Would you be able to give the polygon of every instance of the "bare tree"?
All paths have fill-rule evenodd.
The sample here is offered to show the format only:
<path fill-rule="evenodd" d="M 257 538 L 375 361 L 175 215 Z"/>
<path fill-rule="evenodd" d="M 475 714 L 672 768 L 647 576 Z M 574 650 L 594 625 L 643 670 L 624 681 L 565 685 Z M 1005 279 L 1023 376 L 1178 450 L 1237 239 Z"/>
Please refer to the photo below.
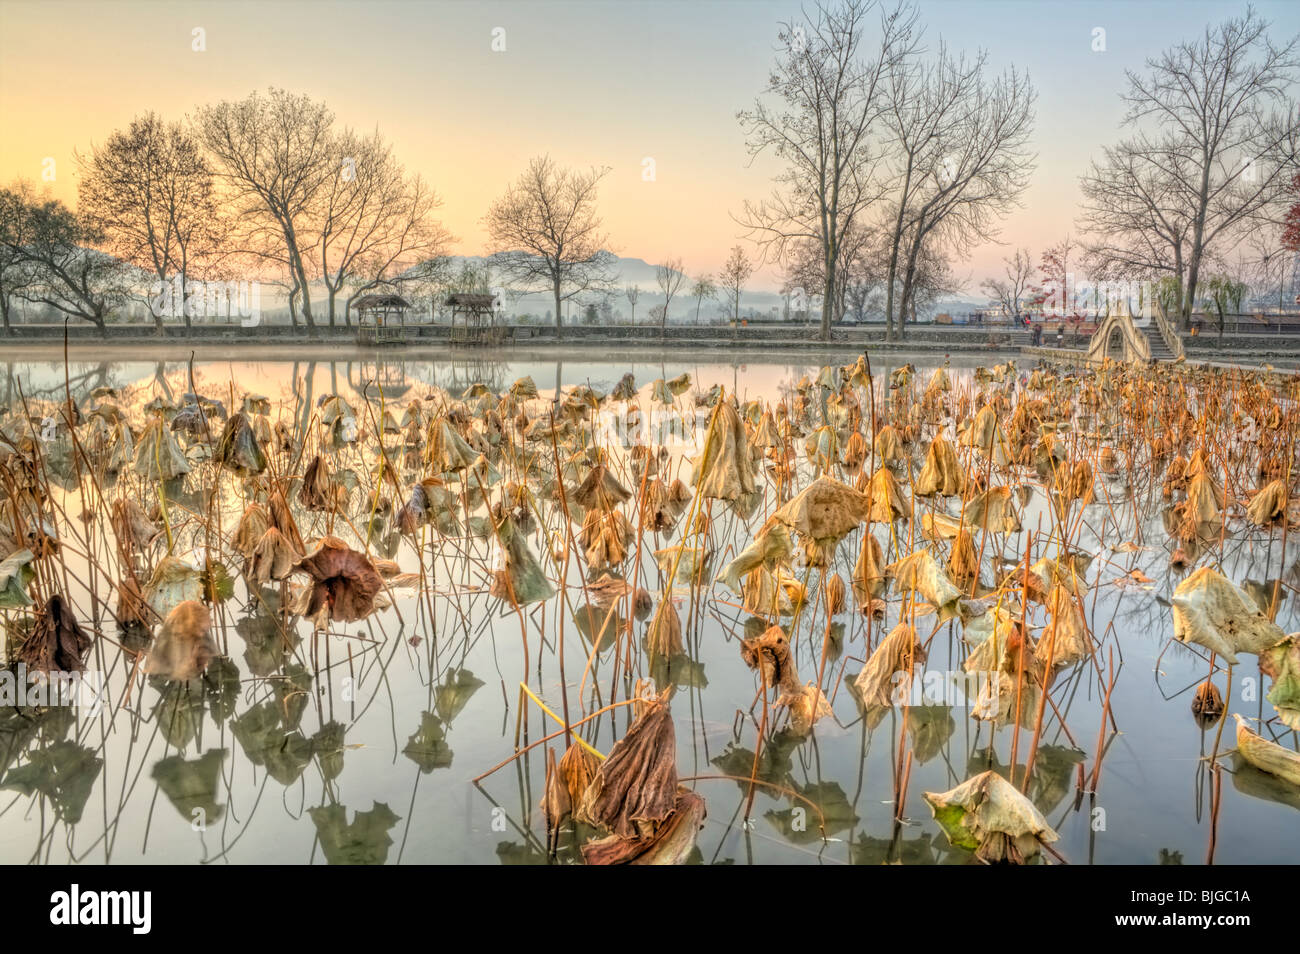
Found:
<path fill-rule="evenodd" d="M 656 281 L 660 291 L 665 297 L 661 319 L 661 336 L 665 333 L 668 313 L 673 297 L 677 294 L 686 278 L 683 268 L 683 263 L 680 258 L 670 259 L 663 263 L 656 265 Z"/>
<path fill-rule="evenodd" d="M 1005 278 L 988 278 L 981 284 L 981 288 L 987 292 L 991 300 L 1001 305 L 1014 322 L 1020 324 L 1022 303 L 1036 292 L 1032 282 L 1035 269 L 1027 249 L 1018 249 L 1011 258 L 1004 258 L 1005 268 Z"/>
<path fill-rule="evenodd" d="M 322 103 L 272 87 L 265 97 L 255 92 L 242 101 L 225 101 L 200 108 L 196 125 L 201 140 L 217 162 L 218 175 L 229 185 L 233 200 L 250 229 L 250 244 L 259 248 L 258 239 L 273 238 L 294 281 L 302 313 L 309 328 L 315 328 L 311 297 L 310 253 L 317 239 L 317 216 L 323 192 L 333 180 L 354 176 L 355 168 L 339 150 L 339 143 L 332 129 L 333 113 Z"/>
<path fill-rule="evenodd" d="M 1180 43 L 1146 63 L 1146 73 L 1127 72 L 1125 124 L 1140 131 L 1119 146 L 1118 172 L 1148 183 L 1159 198 L 1153 205 L 1176 224 L 1180 240 L 1163 264 L 1183 285 L 1179 312 L 1185 328 L 1196 300 L 1202 267 L 1220 244 L 1235 245 L 1241 230 L 1279 197 L 1296 170 L 1300 137 L 1300 113 L 1289 97 L 1300 65 L 1298 36 L 1275 45 L 1268 33 L 1269 24 L 1248 7 L 1245 15 L 1206 29 L 1198 40 Z"/>
<path fill-rule="evenodd" d="M 624 294 L 630 306 L 631 313 L 630 322 L 635 325 L 635 311 L 640 293 L 639 287 L 635 285 L 629 285 L 624 290 Z"/>
<path fill-rule="evenodd" d="M 763 251 L 764 259 L 786 263 L 801 242 L 814 242 L 822 255 L 822 338 L 827 340 L 834 317 L 842 236 L 884 191 L 875 174 L 882 156 L 875 150 L 871 132 L 883 106 L 885 80 L 892 68 L 915 49 L 915 13 L 901 5 L 881 12 L 877 42 L 868 52 L 867 19 L 878 6 L 875 0 L 845 0 L 835 7 L 819 1 L 800 23 L 782 25 L 780 40 L 783 45 L 763 96 L 752 111 L 737 114 L 747 134 L 751 156 L 771 151 L 784 165 L 771 196 L 760 204 L 747 203 L 740 220 Z"/>
<path fill-rule="evenodd" d="M 904 225 L 898 332 L 903 334 L 905 316 L 915 320 L 918 304 L 915 300 L 928 246 L 937 245 L 960 254 L 996 235 L 996 221 L 1014 206 L 1027 184 L 1034 165 L 1028 145 L 1032 129 L 1035 93 L 1028 77 L 1012 68 L 989 82 L 979 70 L 974 81 L 960 85 L 955 116 L 960 118 L 949 130 L 950 138 L 939 162 L 927 169 Z M 944 260 L 935 250 L 930 262 Z"/>
<path fill-rule="evenodd" d="M 741 246 L 737 245 L 733 247 L 720 276 L 720 284 L 727 291 L 733 306 L 733 320 L 739 322 L 739 307 L 740 297 L 745 284 L 753 272 L 754 266 Z"/>
<path fill-rule="evenodd" d="M 348 165 L 348 175 L 332 177 L 320 193 L 320 206 L 314 215 L 318 268 L 328 296 L 328 322 L 332 328 L 336 322 L 336 299 L 345 287 L 352 289 L 344 306 L 343 322 L 350 327 L 350 305 L 356 297 L 394 280 L 397 273 L 422 261 L 443 256 L 451 237 L 433 216 L 442 201 L 419 177 L 407 175 L 377 131 L 363 138 L 348 130 L 340 134 L 337 149 Z"/>
<path fill-rule="evenodd" d="M 26 300 L 48 305 L 69 316 L 89 321 L 103 331 L 109 314 L 126 303 L 132 293 L 130 269 L 123 261 L 96 249 L 105 240 L 102 234 L 56 199 L 35 196 L 28 185 L 20 183 L 15 187 L 0 191 L 0 247 L 4 248 L 11 268 L 26 269 L 24 281 L 16 293 Z"/>
<path fill-rule="evenodd" d="M 559 167 L 547 156 L 534 158 L 519 179 L 489 209 L 485 219 L 490 239 L 490 253 L 508 281 L 529 289 L 539 285 L 549 289 L 554 297 L 557 338 L 563 334 L 562 303 L 588 291 L 598 291 L 611 287 L 616 280 L 611 253 L 606 250 L 608 238 L 601 230 L 601 221 L 596 212 L 597 188 L 608 169 L 594 169 L 584 172 Z"/>
<path fill-rule="evenodd" d="M 696 299 L 695 322 L 698 325 L 700 307 L 704 299 L 714 299 L 717 294 L 717 287 L 710 273 L 703 273 L 694 279 L 691 289 L 691 295 Z"/>
<path fill-rule="evenodd" d="M 889 241 L 885 280 L 886 337 L 902 332 L 902 320 L 895 321 L 895 305 L 900 303 L 898 293 L 901 266 L 905 268 L 909 230 L 914 228 L 918 209 L 933 192 L 934 181 L 948 172 L 954 161 L 951 151 L 971 119 L 969 112 L 971 97 L 975 95 L 988 57 L 982 52 L 969 62 L 964 55 L 952 55 L 941 42 L 935 59 L 928 63 L 912 57 L 900 60 L 890 72 L 888 104 L 884 120 L 891 139 L 893 177 L 887 216 Z"/>
<path fill-rule="evenodd" d="M 222 254 L 228 226 L 215 185 L 213 173 L 195 136 L 179 123 L 166 123 L 152 111 L 134 119 L 126 130 L 113 131 L 101 147 L 93 147 L 89 156 L 76 156 L 80 170 L 78 214 L 105 239 L 100 249 L 152 275 L 165 294 L 173 277 L 179 277 L 181 316 L 188 328 L 193 310 L 186 304 L 190 279 L 216 264 Z M 167 309 L 150 308 L 157 328 L 161 329 Z"/>

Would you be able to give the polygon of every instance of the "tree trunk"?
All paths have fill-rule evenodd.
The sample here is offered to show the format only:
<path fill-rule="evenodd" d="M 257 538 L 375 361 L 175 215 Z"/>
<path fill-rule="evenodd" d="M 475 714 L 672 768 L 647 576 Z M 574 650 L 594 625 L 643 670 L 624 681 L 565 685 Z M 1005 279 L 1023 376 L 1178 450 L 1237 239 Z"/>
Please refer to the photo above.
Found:
<path fill-rule="evenodd" d="M 554 285 L 553 290 L 555 309 L 555 318 L 556 336 L 557 340 L 562 339 L 563 333 L 563 321 L 561 309 L 562 303 L 560 282 L 557 280 Z"/>

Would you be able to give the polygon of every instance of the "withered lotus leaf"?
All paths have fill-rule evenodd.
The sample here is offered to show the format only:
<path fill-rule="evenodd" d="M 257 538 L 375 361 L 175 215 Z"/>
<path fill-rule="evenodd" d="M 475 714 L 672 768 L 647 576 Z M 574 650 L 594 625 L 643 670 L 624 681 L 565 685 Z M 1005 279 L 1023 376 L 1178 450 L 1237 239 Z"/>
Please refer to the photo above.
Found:
<path fill-rule="evenodd" d="M 316 512 L 331 512 L 335 507 L 337 496 L 336 489 L 332 483 L 329 465 L 327 459 L 320 455 L 316 455 L 309 464 L 304 474 L 298 497 L 305 510 Z"/>
<path fill-rule="evenodd" d="M 864 532 L 851 580 L 854 596 L 860 611 L 866 611 L 874 600 L 880 597 L 885 590 L 888 581 L 882 565 L 883 559 L 882 548 L 873 533 Z"/>
<path fill-rule="evenodd" d="M 606 511 L 613 510 L 617 505 L 626 501 L 631 497 L 631 492 L 624 487 L 606 465 L 597 463 L 590 471 L 580 486 L 570 492 L 569 501 L 585 508 Z"/>
<path fill-rule="evenodd" d="M 923 468 L 916 480 L 915 487 L 916 495 L 927 496 L 937 494 L 947 496 L 962 494 L 966 485 L 966 475 L 960 463 L 955 450 L 947 440 L 940 436 L 935 436 L 928 448 Z"/>
<path fill-rule="evenodd" d="M 905 622 L 899 622 L 879 644 L 854 682 L 860 700 L 866 708 L 891 708 L 900 684 L 909 687 L 915 666 L 924 662 L 926 655 L 914 628 Z"/>
<path fill-rule="evenodd" d="M 713 409 L 703 449 L 696 461 L 694 483 L 702 497 L 729 500 L 734 500 L 743 494 L 754 493 L 756 489 L 752 457 L 750 453 L 743 424 L 736 410 L 729 400 L 719 400 Z"/>
<path fill-rule="evenodd" d="M 866 521 L 870 508 L 870 498 L 833 478 L 821 476 L 774 513 L 771 519 L 796 531 L 812 566 L 827 566 L 834 555 L 834 550 L 842 538 Z"/>
<path fill-rule="evenodd" d="M 258 475 L 265 471 L 267 466 L 267 459 L 245 414 L 237 411 L 227 420 L 217 444 L 214 457 L 224 468 L 240 476 L 247 477 Z"/>
<path fill-rule="evenodd" d="M 1041 846 L 1058 840 L 1058 836 L 1044 817 L 1029 799 L 994 771 L 990 770 L 973 777 L 947 792 L 922 794 L 953 846 L 974 851 L 977 858 L 988 863 L 1025 863 L 1040 851 Z"/>
<path fill-rule="evenodd" d="M 714 581 L 722 583 L 737 593 L 741 593 L 741 579 L 759 567 L 765 566 L 770 569 L 790 558 L 793 548 L 792 542 L 784 525 L 777 523 L 768 526 L 756 536 L 750 545 L 725 566 Z"/>
<path fill-rule="evenodd" d="M 1278 644 L 1260 654 L 1260 670 L 1271 678 L 1273 684 L 1266 698 L 1276 709 L 1282 722 L 1296 731 L 1300 731 L 1300 632 L 1291 634 Z"/>
<path fill-rule="evenodd" d="M 31 672 L 79 672 L 84 670 L 84 659 L 93 641 L 75 620 L 71 607 L 60 594 L 54 594 L 37 614 L 35 625 L 17 653 L 17 658 Z"/>
<path fill-rule="evenodd" d="M 760 635 L 742 640 L 740 649 L 742 658 L 749 668 L 760 670 L 764 689 L 779 689 L 782 696 L 793 696 L 802 692 L 803 687 L 797 673 L 788 639 L 780 626 L 771 626 Z"/>
<path fill-rule="evenodd" d="M 286 578 L 292 571 L 296 562 L 302 557 L 301 553 L 293 549 L 285 537 L 274 526 L 267 528 L 249 558 L 247 570 L 248 574 L 260 584 L 266 584 Z"/>
<path fill-rule="evenodd" d="M 661 602 L 650 623 L 646 633 L 647 650 L 651 655 L 670 658 L 683 652 L 683 646 L 680 617 L 671 599 L 665 598 Z"/>
<path fill-rule="evenodd" d="M 337 622 L 348 622 L 360 620 L 373 612 L 376 596 L 383 587 L 383 581 L 366 555 L 352 549 L 338 537 L 326 536 L 320 539 L 314 551 L 294 565 L 293 571 L 308 574 L 313 582 L 304 615 L 313 618 L 327 607 L 330 619 Z"/>
<path fill-rule="evenodd" d="M 1190 574 L 1175 590 L 1171 601 L 1173 609 L 1174 637 L 1181 642 L 1198 644 L 1222 656 L 1226 662 L 1236 665 L 1238 652 L 1260 654 L 1281 642 L 1286 634 L 1266 616 L 1245 592 L 1211 567 L 1203 567 Z"/>
<path fill-rule="evenodd" d="M 1288 498 L 1287 484 L 1282 479 L 1275 479 L 1259 490 L 1248 505 L 1247 516 L 1252 523 L 1258 526 L 1266 526 L 1285 521 Z"/>
<path fill-rule="evenodd" d="M 668 706 L 655 700 L 639 715 L 601 764 L 583 795 L 577 814 L 580 819 L 606 830 L 624 840 L 644 839 L 654 834 L 657 826 L 673 813 L 677 800 L 677 784 L 675 729 Z"/>
<path fill-rule="evenodd" d="M 256 501 L 246 507 L 237 525 L 233 541 L 234 546 L 245 559 L 250 559 L 266 531 L 270 526 L 270 517 L 265 507 Z"/>
<path fill-rule="evenodd" d="M 150 650 L 145 665 L 145 670 L 148 674 L 175 681 L 185 681 L 196 678 L 206 670 L 212 658 L 218 655 L 218 648 L 210 633 L 211 620 L 207 606 L 195 600 L 187 600 L 177 605 L 165 618 Z"/>
<path fill-rule="evenodd" d="M 591 842 L 583 846 L 584 861 L 590 865 L 679 865 L 686 862 L 695 846 L 698 833 L 706 815 L 705 802 L 702 796 L 685 789 L 679 789 L 672 813 L 649 838 L 629 840 L 614 835 Z"/>
<path fill-rule="evenodd" d="M 886 567 L 884 572 L 894 579 L 899 589 L 919 592 L 927 602 L 936 607 L 940 622 L 960 616 L 958 601 L 962 594 L 948 577 L 929 550 L 922 548 Z"/>

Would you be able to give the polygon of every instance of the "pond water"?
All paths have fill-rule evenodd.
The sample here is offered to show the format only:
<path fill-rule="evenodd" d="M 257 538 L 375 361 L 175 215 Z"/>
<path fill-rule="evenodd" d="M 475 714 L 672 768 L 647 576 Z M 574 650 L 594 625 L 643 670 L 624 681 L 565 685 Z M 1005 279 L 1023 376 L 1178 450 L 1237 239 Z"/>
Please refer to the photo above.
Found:
<path fill-rule="evenodd" d="M 611 625 L 594 654 L 590 639 L 604 619 L 586 608 L 581 568 L 574 565 L 562 594 L 517 611 L 488 592 L 487 577 L 500 552 L 468 522 L 455 532 L 402 537 L 380 520 L 369 549 L 425 583 L 392 590 L 395 605 L 325 632 L 275 611 L 279 593 L 236 577 L 233 594 L 212 613 L 218 655 L 204 680 L 172 685 L 142 674 L 109 612 L 117 575 L 100 517 L 91 518 L 93 562 L 72 525 L 94 495 L 156 503 L 152 485 L 128 470 L 54 480 L 57 505 L 67 518 L 63 585 L 85 628 L 99 631 L 86 666 L 106 674 L 108 702 L 100 709 L 0 710 L 0 863 L 547 863 L 544 744 L 477 782 L 473 780 L 560 726 L 520 692 L 521 680 L 553 711 L 577 719 L 630 694 L 638 677 L 671 686 L 679 777 L 706 799 L 707 815 L 690 860 L 698 863 L 968 864 L 974 855 L 950 845 L 923 798 L 991 768 L 1022 784 L 1033 730 L 976 720 L 967 700 L 950 695 L 864 715 L 849 685 L 906 605 L 892 589 L 881 621 L 849 609 L 827 623 L 824 603 L 812 597 L 789 632 L 801 681 L 822 680 L 832 711 L 804 735 L 771 712 L 750 786 L 763 711 L 757 674 L 741 660 L 740 639 L 756 631 L 737 595 L 710 578 L 745 546 L 778 504 L 770 482 L 749 518 L 715 501 L 708 538 L 713 568 L 704 585 L 673 590 L 683 624 L 684 651 L 664 661 L 643 651 L 644 620 L 615 649 Z M 1216 810 L 1209 762 L 1219 726 L 1201 727 L 1191 712 L 1192 693 L 1210 671 L 1207 651 L 1172 641 L 1172 590 L 1197 566 L 1212 565 L 1267 603 L 1284 633 L 1300 629 L 1300 535 L 1248 528 L 1237 518 L 1183 570 L 1172 568 L 1159 480 L 1097 477 L 1097 501 L 1075 510 L 1077 546 L 1091 553 L 1083 610 L 1098 651 L 1053 682 L 1027 793 L 1060 837 L 1054 851 L 1073 864 L 1182 863 L 1215 863 L 1289 863 L 1300 857 L 1300 789 L 1225 756 Z M 801 355 L 781 360 L 681 354 L 615 363 L 596 355 L 567 358 L 505 354 L 450 361 L 433 358 L 203 359 L 161 361 L 72 359 L 65 377 L 83 413 L 97 401 L 115 400 L 138 427 L 154 398 L 177 404 L 191 388 L 235 411 L 247 391 L 269 398 L 268 420 L 295 434 L 318 433 L 321 395 L 337 394 L 354 410 L 361 433 L 387 409 L 398 419 L 413 397 L 460 399 L 474 382 L 498 396 L 529 375 L 544 406 L 557 388 L 589 387 L 605 395 L 630 371 L 649 411 L 652 381 L 691 375 L 691 394 L 719 385 L 742 400 L 789 401 L 799 379 L 856 360 L 856 354 Z M 305 539 L 330 530 L 360 548 L 372 504 L 374 454 L 347 443 L 332 452 L 334 474 L 353 477 L 346 521 L 318 513 L 297 513 Z M 0 396 L 39 421 L 64 397 L 65 369 L 61 359 L 0 362 Z M 174 523 L 172 553 L 198 566 L 211 466 L 197 466 L 165 491 Z M 985 584 L 1035 536 L 1034 560 L 1044 553 L 1052 519 L 1043 490 L 1025 471 L 1022 533 L 991 535 L 982 547 Z M 959 671 L 970 651 L 958 622 L 915 622 L 928 647 L 925 672 Z M 1249 655 L 1232 670 L 1230 712 L 1270 720 L 1269 681 Z M 646 556 L 621 568 L 658 602 L 665 586 L 648 551 L 681 543 L 685 517 L 669 532 L 645 536 Z M 918 391 L 938 363 L 934 355 L 876 357 L 876 398 L 883 414 L 891 372 L 910 359 Z M 582 737 L 603 754 L 627 731 L 632 711 L 625 705 L 586 723 Z M 222 533 L 231 534 L 251 491 L 229 475 L 216 495 Z M 562 572 L 546 555 L 560 516 L 548 505 L 527 540 L 554 582 Z M 954 393 L 974 393 L 977 367 L 1004 359 L 982 355 L 950 362 Z M 874 527 L 887 563 L 905 554 L 911 530 Z M 565 822 L 556 861 L 575 862 L 590 831 Z M 856 530 L 836 549 L 834 571 L 849 581 L 863 531 Z M 688 448 L 673 448 L 667 468 L 689 483 Z M 1297 737 L 1274 720 L 1263 734 L 1294 750 Z M 956 516 L 960 498 L 916 505 Z M 155 564 L 169 545 L 161 534 L 142 559 Z M 1011 393 L 1029 366 L 991 387 Z M 24 611 L 0 610 L 11 635 Z M 401 466 L 402 497 L 420 472 Z M 796 569 L 815 595 L 819 573 Z M 1229 718 L 1218 751 L 1234 747 Z M 906 780 L 901 814 L 894 803 L 901 774 Z M 1037 632 L 1045 618 L 1039 606 L 1028 614 Z"/>

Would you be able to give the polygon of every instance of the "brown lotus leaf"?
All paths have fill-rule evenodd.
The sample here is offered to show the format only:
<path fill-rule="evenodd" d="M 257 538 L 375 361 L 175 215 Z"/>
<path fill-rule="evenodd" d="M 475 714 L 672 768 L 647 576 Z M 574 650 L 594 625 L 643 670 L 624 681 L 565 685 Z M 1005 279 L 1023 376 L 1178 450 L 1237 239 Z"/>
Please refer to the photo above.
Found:
<path fill-rule="evenodd" d="M 305 573 L 312 577 L 313 584 L 304 615 L 313 619 L 323 610 L 328 610 L 329 619 L 338 622 L 350 622 L 362 619 L 373 611 L 376 596 L 383 587 L 383 581 L 366 555 L 352 549 L 340 539 L 327 535 L 320 539 L 314 551 L 294 565 L 293 571 Z"/>
<path fill-rule="evenodd" d="M 600 762 L 590 749 L 582 745 L 575 743 L 569 746 L 559 761 L 559 772 L 568 795 L 570 806 L 580 805 L 587 789 L 595 777 L 600 767 Z"/>
<path fill-rule="evenodd" d="M 672 718 L 666 702 L 654 701 L 636 718 L 623 738 L 616 742 L 608 756 L 600 765 L 583 795 L 576 814 L 579 819 L 608 831 L 624 840 L 637 840 L 653 836 L 657 826 L 673 813 L 677 800 L 676 738 Z"/>
<path fill-rule="evenodd" d="M 865 531 L 851 580 L 854 596 L 860 611 L 866 611 L 872 602 L 881 596 L 885 591 L 888 581 L 882 565 L 883 557 L 881 546 L 873 534 Z"/>
<path fill-rule="evenodd" d="M 769 618 L 776 616 L 788 616 L 793 615 L 795 608 L 783 587 L 779 586 L 774 572 L 761 564 L 746 576 L 742 586 L 742 605 L 745 610 L 755 616 Z"/>
<path fill-rule="evenodd" d="M 965 504 L 964 521 L 969 527 L 999 533 L 1016 533 L 1022 529 L 1021 521 L 1015 509 L 1012 489 L 1007 486 L 994 486 L 974 496 Z"/>
<path fill-rule="evenodd" d="M 948 564 L 949 571 L 955 579 L 968 583 L 977 579 L 979 574 L 980 560 L 970 533 L 964 526 L 960 526 L 954 538 Z"/>
<path fill-rule="evenodd" d="M 884 462 L 903 460 L 905 455 L 902 438 L 898 430 L 891 425 L 885 425 L 877 432 L 874 443 L 876 453 Z"/>
<path fill-rule="evenodd" d="M 844 447 L 843 462 L 847 472 L 854 473 L 860 470 L 867 457 L 867 447 L 866 440 L 860 432 L 854 431 L 850 436 Z"/>
<path fill-rule="evenodd" d="M 1068 501 L 1078 500 L 1083 506 L 1091 503 L 1094 498 L 1094 477 L 1091 464 L 1087 460 L 1079 459 L 1070 466 L 1056 469 L 1053 485 L 1063 500 Z"/>
<path fill-rule="evenodd" d="M 646 636 L 648 652 L 653 656 L 668 658 L 681 654 L 683 650 L 681 623 L 678 612 L 670 599 L 663 599 L 649 625 Z"/>
<path fill-rule="evenodd" d="M 247 573 L 261 585 L 284 579 L 292 572 L 294 565 L 303 555 L 295 550 L 275 526 L 267 528 L 248 560 Z"/>
<path fill-rule="evenodd" d="M 208 608 L 199 601 L 188 600 L 178 604 L 165 618 L 151 647 L 145 665 L 146 673 L 169 680 L 186 681 L 196 678 L 206 670 L 212 658 L 220 654 L 210 631 L 211 621 Z"/>
<path fill-rule="evenodd" d="M 702 796 L 685 789 L 679 789 L 672 812 L 655 830 L 651 837 L 631 840 L 614 835 L 588 843 L 582 849 L 585 863 L 592 865 L 679 865 L 686 862 L 695 847 L 697 836 L 706 815 L 705 802 Z"/>
<path fill-rule="evenodd" d="M 783 630 L 778 626 L 772 626 L 758 636 L 742 640 L 740 649 L 742 658 L 749 668 L 760 670 L 764 689 L 779 689 L 781 695 L 792 695 L 802 692 L 802 684 L 796 671 L 789 642 Z"/>
<path fill-rule="evenodd" d="M 869 499 L 868 518 L 874 522 L 890 523 L 894 520 L 908 516 L 910 509 L 898 480 L 891 471 L 882 466 L 873 473 L 865 492 Z"/>
<path fill-rule="evenodd" d="M 837 574 L 831 573 L 827 579 L 825 593 L 828 615 L 837 616 L 845 610 L 847 601 L 847 588 L 842 578 Z"/>
<path fill-rule="evenodd" d="M 1092 655 L 1093 648 L 1087 625 L 1075 596 L 1064 586 L 1057 584 L 1052 587 L 1046 602 L 1051 619 L 1039 637 L 1035 652 L 1044 665 L 1050 663 L 1053 668 L 1067 667 Z"/>
<path fill-rule="evenodd" d="M 117 593 L 118 597 L 116 617 L 120 628 L 136 625 L 148 628 L 159 618 L 157 614 L 149 605 L 135 577 L 127 574 L 117 585 Z"/>
<path fill-rule="evenodd" d="M 1285 523 L 1287 506 L 1289 498 L 1287 484 L 1282 479 L 1275 479 L 1259 490 L 1252 499 L 1247 509 L 1247 516 L 1251 523 L 1260 526 L 1269 526 L 1275 523 Z"/>
<path fill-rule="evenodd" d="M 962 494 L 966 485 L 966 475 L 960 463 L 955 450 L 947 440 L 937 435 L 932 441 L 927 451 L 924 465 L 915 483 L 915 493 L 922 496 L 939 495 L 949 496 Z"/>
<path fill-rule="evenodd" d="M 610 511 L 631 497 L 631 492 L 624 487 L 605 464 L 596 464 L 590 471 L 580 486 L 568 493 L 569 504 L 576 504 L 585 508 L 603 511 Z"/>
<path fill-rule="evenodd" d="M 890 708 L 901 685 L 910 687 L 915 665 L 924 663 L 926 655 L 914 628 L 905 622 L 899 622 L 878 645 L 853 683 L 858 697 L 865 708 Z"/>
<path fill-rule="evenodd" d="M 85 669 L 83 661 L 92 644 L 92 638 L 78 624 L 68 603 L 60 594 L 53 594 L 37 614 L 34 626 L 17 653 L 17 661 L 25 665 L 29 672 L 79 672 Z"/>
<path fill-rule="evenodd" d="M 255 501 L 246 507 L 237 525 L 233 540 L 234 547 L 246 560 L 251 559 L 254 551 L 271 524 L 271 518 L 265 507 Z"/>
<path fill-rule="evenodd" d="M 734 500 L 743 494 L 754 493 L 756 489 L 752 457 L 750 453 L 743 424 L 734 406 L 727 400 L 719 400 L 714 407 L 701 453 L 696 461 L 694 483 L 701 496 L 715 499 Z"/>
<path fill-rule="evenodd" d="M 586 585 L 585 591 L 592 604 L 606 610 L 633 590 L 632 586 L 626 581 L 605 573 L 597 580 Z"/>
<path fill-rule="evenodd" d="M 597 571 L 621 564 L 627 557 L 629 543 L 635 535 L 635 531 L 627 517 L 617 510 L 610 511 L 594 509 L 588 511 L 577 541 L 584 549 L 586 558 L 591 569 Z"/>
<path fill-rule="evenodd" d="M 140 550 L 146 549 L 158 532 L 155 526 L 138 502 L 132 497 L 124 497 L 114 501 L 111 510 L 110 524 L 118 540 Z"/>
<path fill-rule="evenodd" d="M 546 750 L 546 771 L 543 796 L 539 806 L 545 815 L 548 853 L 553 855 L 558 848 L 560 828 L 563 819 L 571 813 L 572 805 L 568 789 L 561 774 L 556 765 L 554 748 L 548 746 Z"/>
<path fill-rule="evenodd" d="M 305 545 L 298 527 L 282 491 L 276 488 L 268 497 L 268 509 L 271 519 L 271 523 L 285 538 L 291 547 L 300 553 L 305 551 Z"/>
<path fill-rule="evenodd" d="M 866 521 L 870 508 L 870 499 L 831 477 L 820 477 L 774 513 L 769 522 L 779 522 L 797 532 L 811 566 L 828 566 L 833 557 L 835 548 L 843 537 Z"/>
<path fill-rule="evenodd" d="M 316 512 L 331 512 L 336 508 L 338 495 L 336 487 L 332 484 L 330 469 L 327 459 L 317 454 L 309 464 L 304 474 L 298 497 L 299 501 L 306 510 Z"/>

